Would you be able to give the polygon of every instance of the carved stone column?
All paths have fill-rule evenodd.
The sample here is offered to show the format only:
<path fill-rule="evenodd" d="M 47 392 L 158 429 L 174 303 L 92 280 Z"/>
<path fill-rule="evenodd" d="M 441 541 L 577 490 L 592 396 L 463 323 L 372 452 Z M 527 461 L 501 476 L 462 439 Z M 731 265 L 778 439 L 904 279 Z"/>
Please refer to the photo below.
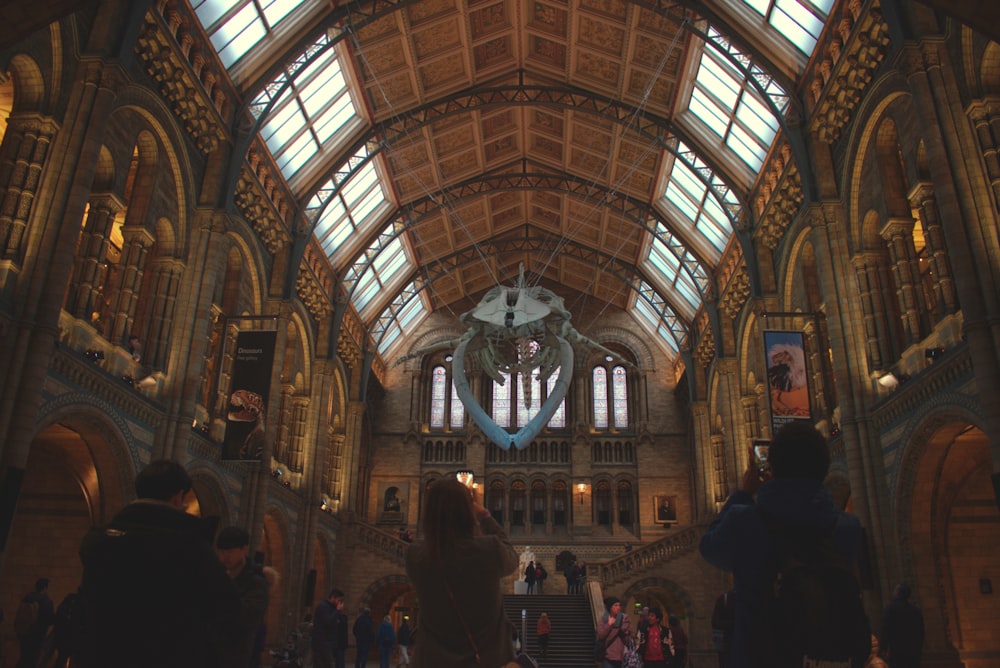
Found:
<path fill-rule="evenodd" d="M 79 249 L 74 259 L 74 271 L 70 291 L 68 309 L 75 317 L 91 322 L 94 313 L 100 313 L 104 281 L 107 274 L 106 260 L 115 215 L 124 208 L 124 203 L 112 193 L 91 197 L 83 230 L 80 235 Z"/>
<path fill-rule="evenodd" d="M 294 396 L 292 407 L 291 423 L 290 446 L 287 463 L 291 471 L 295 473 L 302 473 L 304 469 L 304 456 L 306 436 L 308 429 L 307 421 L 311 402 L 308 396 Z"/>
<path fill-rule="evenodd" d="M 891 329 L 887 320 L 883 295 L 881 291 L 880 268 L 880 258 L 874 254 L 857 254 L 852 260 L 856 274 L 857 284 L 859 288 L 866 336 L 866 344 L 871 370 L 884 369 L 891 364 L 895 356 L 892 344 Z"/>
<path fill-rule="evenodd" d="M 938 308 L 938 318 L 957 312 L 959 307 L 951 264 L 949 258 L 936 200 L 932 184 L 923 181 L 915 188 L 911 198 L 911 205 L 915 208 L 919 208 L 925 231 L 925 241 L 931 257 L 931 269 L 934 281 Z M 1000 184 L 1000 175 L 996 180 Z"/>
<path fill-rule="evenodd" d="M 3 161 L 9 163 L 9 178 L 7 184 L 1 184 L 5 191 L 0 202 L 0 245 L 3 260 L 15 260 L 19 257 L 22 238 L 37 191 L 43 167 L 52 139 L 58 128 L 54 121 L 34 114 L 27 115 L 15 114 L 9 119 L 4 141 L 9 144 L 14 155 Z"/>
<path fill-rule="evenodd" d="M 124 239 L 124 246 L 120 263 L 120 282 L 113 300 L 111 318 L 112 322 L 108 338 L 113 343 L 122 343 L 131 331 L 135 316 L 135 310 L 140 294 L 147 253 L 154 243 L 154 237 L 142 227 L 127 226 L 122 228 Z"/>
<path fill-rule="evenodd" d="M 893 264 L 893 274 L 895 279 L 897 296 L 899 302 L 904 335 L 907 345 L 915 343 L 921 339 L 920 312 L 920 304 L 917 294 L 917 278 L 919 271 L 915 269 L 917 264 L 912 233 L 914 221 L 910 219 L 890 219 L 885 225 L 881 232 Z"/>

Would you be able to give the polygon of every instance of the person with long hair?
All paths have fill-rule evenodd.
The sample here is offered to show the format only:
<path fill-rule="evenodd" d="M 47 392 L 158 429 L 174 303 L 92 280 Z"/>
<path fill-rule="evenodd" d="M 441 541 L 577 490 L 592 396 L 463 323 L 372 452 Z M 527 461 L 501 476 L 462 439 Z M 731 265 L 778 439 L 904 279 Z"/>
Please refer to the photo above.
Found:
<path fill-rule="evenodd" d="M 406 560 L 406 572 L 416 591 L 420 606 L 419 635 L 411 660 L 414 668 L 501 666 L 515 659 L 511 641 L 514 629 L 503 613 L 500 580 L 518 568 L 518 557 L 505 533 L 469 488 L 453 478 L 445 478 L 434 483 L 426 493 L 420 539 L 409 547 Z"/>

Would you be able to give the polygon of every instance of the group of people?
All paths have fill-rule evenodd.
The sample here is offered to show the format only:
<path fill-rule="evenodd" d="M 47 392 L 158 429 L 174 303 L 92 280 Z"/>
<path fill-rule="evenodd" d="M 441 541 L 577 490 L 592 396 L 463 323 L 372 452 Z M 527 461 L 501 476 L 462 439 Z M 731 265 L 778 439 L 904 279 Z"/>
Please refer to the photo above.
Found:
<path fill-rule="evenodd" d="M 175 668 L 180 665 L 209 668 L 256 668 L 264 646 L 266 610 L 277 573 L 248 558 L 250 535 L 240 527 L 227 527 L 216 533 L 216 522 L 187 514 L 184 509 L 193 482 L 182 465 L 170 460 L 156 460 L 139 473 L 135 482 L 137 500 L 124 507 L 106 526 L 90 530 L 79 548 L 84 573 L 78 591 L 70 594 L 55 612 L 47 593 L 49 581 L 41 577 L 18 609 L 34 604 L 34 621 L 29 627 L 17 629 L 21 653 L 17 667 L 32 668 L 47 660 L 49 628 L 52 624 L 57 666 L 64 666 L 71 657 L 78 668 L 123 668 L 141 665 L 150 668 Z"/>
<path fill-rule="evenodd" d="M 524 572 L 524 576 L 527 588 L 526 589 L 527 594 L 532 594 L 535 587 L 537 586 L 537 594 L 544 594 L 544 582 L 548 574 L 540 561 L 536 562 L 532 560 L 527 565 Z"/>
<path fill-rule="evenodd" d="M 599 652 L 603 668 L 617 668 L 625 664 L 628 653 L 637 655 L 645 668 L 683 668 L 687 666 L 688 648 L 688 637 L 678 617 L 672 614 L 665 618 L 663 611 L 659 606 L 644 607 L 640 613 L 637 628 L 633 631 L 630 617 L 623 610 L 621 600 L 614 596 L 604 599 L 605 610 L 598 623 L 597 633 Z"/>
<path fill-rule="evenodd" d="M 586 580 L 586 563 L 573 560 L 566 568 L 563 573 L 566 580 L 567 588 L 567 594 L 581 594 Z"/>

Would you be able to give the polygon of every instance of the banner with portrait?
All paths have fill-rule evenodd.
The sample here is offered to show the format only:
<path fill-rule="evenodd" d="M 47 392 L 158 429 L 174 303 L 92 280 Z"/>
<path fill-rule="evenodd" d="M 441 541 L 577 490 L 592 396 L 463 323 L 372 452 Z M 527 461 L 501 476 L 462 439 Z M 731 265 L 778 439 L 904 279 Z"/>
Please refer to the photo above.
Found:
<path fill-rule="evenodd" d="M 266 331 L 246 331 L 238 333 L 233 358 L 231 382 L 228 395 L 229 399 L 226 416 L 226 429 L 223 447 L 222 459 L 261 461 L 265 451 L 265 417 L 273 366 L 276 331 Z"/>
<path fill-rule="evenodd" d="M 772 434 L 788 422 L 811 419 L 809 379 L 804 346 L 804 334 L 799 331 L 784 331 L 771 330 L 763 332 L 767 371 L 767 380 Z"/>

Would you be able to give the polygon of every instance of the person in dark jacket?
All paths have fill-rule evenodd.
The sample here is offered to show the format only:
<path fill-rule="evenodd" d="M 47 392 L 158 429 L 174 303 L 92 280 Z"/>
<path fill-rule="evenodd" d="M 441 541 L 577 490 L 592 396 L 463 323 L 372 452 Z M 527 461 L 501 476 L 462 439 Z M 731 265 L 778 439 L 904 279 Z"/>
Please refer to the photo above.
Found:
<path fill-rule="evenodd" d="M 397 632 L 397 641 L 400 653 L 400 661 L 399 666 L 410 666 L 409 649 L 413 640 L 411 627 L 409 625 L 409 616 L 404 616 L 403 621 Z"/>
<path fill-rule="evenodd" d="M 390 668 L 391 655 L 396 644 L 396 638 L 395 631 L 392 625 L 390 616 L 386 615 L 380 624 L 377 632 L 376 641 L 379 653 L 380 668 Z"/>
<path fill-rule="evenodd" d="M 533 589 L 536 579 L 536 570 L 534 561 L 532 559 L 527 565 L 524 572 L 525 580 L 527 587 L 525 592 L 529 595 L 533 593 Z"/>
<path fill-rule="evenodd" d="M 909 585 L 902 583 L 895 587 L 893 600 L 884 608 L 880 641 L 881 655 L 887 658 L 890 668 L 918 668 L 920 665 L 925 632 L 923 615 L 919 608 L 909 602 L 911 591 Z"/>
<path fill-rule="evenodd" d="M 735 601 L 734 637 L 730 668 L 746 668 L 754 665 L 753 641 L 767 636 L 765 607 L 771 595 L 769 591 L 775 558 L 772 538 L 761 512 L 755 511 L 754 494 L 757 494 L 756 506 L 769 515 L 775 524 L 790 532 L 815 532 L 836 525 L 833 540 L 841 554 L 852 566 L 856 565 L 860 549 L 862 529 L 856 517 L 839 509 L 823 485 L 831 461 L 825 437 L 810 424 L 798 421 L 787 424 L 776 433 L 770 445 L 768 458 L 773 477 L 764 482 L 755 463 L 752 450 L 748 453 L 749 466 L 744 473 L 741 488 L 733 493 L 701 539 L 699 552 L 708 562 L 733 574 Z"/>
<path fill-rule="evenodd" d="M 191 479 L 181 464 L 167 460 L 152 461 L 136 478 L 135 488 L 138 499 L 121 510 L 106 527 L 88 532 L 80 548 L 83 575 L 73 632 L 79 646 L 78 668 L 177 668 L 244 668 L 237 663 L 240 643 L 235 630 L 239 612 L 239 595 L 212 547 L 215 523 L 184 512 L 185 498 L 191 488 Z"/>
<path fill-rule="evenodd" d="M 238 633 L 244 639 L 239 651 L 238 665 L 250 668 L 260 665 L 260 652 L 258 648 L 258 636 L 263 626 L 269 599 L 269 588 L 261 566 L 248 559 L 250 535 L 246 530 L 234 525 L 221 530 L 216 540 L 216 548 L 219 558 L 236 588 L 240 598 L 240 609 L 238 621 Z"/>
<path fill-rule="evenodd" d="M 53 623 L 55 614 L 53 602 L 48 595 L 49 579 L 40 577 L 35 584 L 34 590 L 25 595 L 21 601 L 35 604 L 37 610 L 34 621 L 26 631 L 16 631 L 20 647 L 20 656 L 15 668 L 34 668 L 39 661 L 42 650 L 43 643 L 49 627 Z"/>
<path fill-rule="evenodd" d="M 321 601 L 316 607 L 313 617 L 312 646 L 314 668 L 334 668 L 338 655 L 342 662 L 347 642 L 346 630 L 347 626 L 346 615 L 342 612 L 344 605 L 344 592 L 334 587 L 330 592 L 325 600 Z"/>
<path fill-rule="evenodd" d="M 356 645 L 356 649 L 355 668 L 366 668 L 368 656 L 373 642 L 375 638 L 375 630 L 374 625 L 369 608 L 365 607 L 362 610 L 353 627 L 353 633 Z"/>
<path fill-rule="evenodd" d="M 674 658 L 667 664 L 672 668 L 685 668 L 687 664 L 689 640 L 687 634 L 676 615 L 668 615 L 668 623 L 671 637 L 674 649 Z"/>
<path fill-rule="evenodd" d="M 74 610 L 79 598 L 79 593 L 75 591 L 66 595 L 56 610 L 53 628 L 54 644 L 57 655 L 52 668 L 66 668 L 70 659 L 76 654 L 73 635 L 73 625 Z"/>

